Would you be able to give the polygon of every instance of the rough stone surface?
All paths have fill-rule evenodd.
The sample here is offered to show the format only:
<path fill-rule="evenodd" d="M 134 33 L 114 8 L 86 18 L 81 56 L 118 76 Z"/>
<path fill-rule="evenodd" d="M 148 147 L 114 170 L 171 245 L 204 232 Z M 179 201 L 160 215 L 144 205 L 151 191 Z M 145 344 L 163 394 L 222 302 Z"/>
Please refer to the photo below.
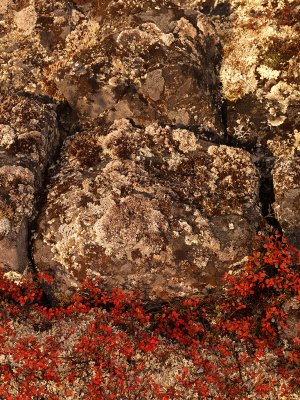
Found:
<path fill-rule="evenodd" d="M 13 92 L 19 91 L 36 95 L 45 95 L 49 92 L 51 97 L 51 83 L 47 79 L 47 66 L 52 62 L 60 48 L 64 45 L 66 37 L 77 24 L 79 19 L 78 12 L 72 8 L 69 1 L 62 1 L 50 0 L 44 1 L 24 0 L 15 2 L 10 0 L 1 0 L 0 9 L 0 78 L 1 83 L 0 93 L 9 95 Z"/>
<path fill-rule="evenodd" d="M 275 192 L 275 201 L 274 208 L 276 216 L 282 227 L 284 233 L 288 239 L 294 246 L 299 247 L 300 241 L 300 161 L 298 157 L 293 157 L 291 158 L 283 158 L 278 161 L 273 171 L 274 186 Z"/>
<path fill-rule="evenodd" d="M 136 125 L 145 126 L 154 122 L 179 126 L 196 126 L 222 137 L 223 132 L 221 111 L 220 85 L 218 75 L 220 56 L 220 46 L 213 27 L 204 15 L 196 11 L 185 11 L 173 5 L 168 0 L 163 8 L 160 2 L 140 2 L 111 2 L 103 12 L 101 23 L 96 19 L 84 19 L 68 37 L 66 41 L 66 46 L 58 56 L 58 61 L 49 67 L 49 75 L 57 88 L 56 96 L 63 97 L 84 117 L 95 118 L 101 116 L 109 123 L 121 118 L 130 118 Z"/>
<path fill-rule="evenodd" d="M 28 249 L 29 245 L 28 224 L 32 222 L 36 215 L 37 198 L 40 193 L 45 176 L 45 171 L 58 147 L 61 133 L 58 129 L 57 116 L 57 105 L 48 95 L 51 86 L 46 77 L 46 68 L 57 50 L 62 46 L 67 35 L 70 31 L 70 24 L 76 25 L 75 11 L 70 6 L 69 2 L 24 0 L 16 2 L 5 0 L 0 3 L 0 192 L 0 268 L 22 271 L 28 264 Z"/>
<path fill-rule="evenodd" d="M 273 178 L 275 193 L 274 212 L 285 233 L 295 246 L 299 246 L 299 103 L 299 7 L 296 1 L 232 0 L 228 1 L 200 0 L 24 0 L 20 1 L 1 0 L 0 8 L 0 268 L 22 271 L 26 267 L 29 239 L 28 228 L 41 210 L 35 245 L 35 258 L 40 269 L 52 268 L 57 276 L 57 285 L 68 287 L 91 270 L 104 276 L 108 284 L 138 287 L 163 297 L 192 292 L 208 285 L 215 285 L 222 271 L 251 252 L 253 236 L 261 221 L 259 207 L 266 211 L 273 201 Z M 66 141 L 59 163 L 47 188 L 43 188 L 47 167 L 51 165 L 62 135 L 77 133 Z M 49 193 L 42 211 L 37 201 L 43 189 Z M 253 162 L 261 169 L 259 178 Z"/>
<path fill-rule="evenodd" d="M 284 311 L 286 312 L 288 316 L 287 321 L 287 327 L 284 334 L 291 339 L 297 337 L 299 340 L 300 336 L 299 324 L 300 318 L 300 307 L 299 300 L 295 297 L 288 301 L 287 300 L 283 306 Z"/>
<path fill-rule="evenodd" d="M 52 180 L 46 205 L 39 221 L 39 227 L 34 246 L 34 259 L 38 270 L 49 270 L 55 274 L 57 287 L 55 295 L 58 299 L 70 287 L 89 274 L 100 275 L 109 286 L 136 288 L 149 295 L 164 298 L 190 294 L 208 285 L 215 285 L 227 266 L 247 255 L 251 247 L 259 221 L 257 172 L 247 152 L 225 146 L 218 146 L 198 139 L 192 132 L 182 129 L 163 128 L 155 124 L 142 129 L 135 128 L 125 119 L 116 121 L 105 133 L 101 127 L 74 136 L 66 142 L 59 167 Z"/>
<path fill-rule="evenodd" d="M 230 0 L 228 4 L 228 16 L 215 18 L 216 25 L 223 47 L 223 56 L 221 68 L 221 78 L 224 96 L 227 102 L 227 132 L 233 141 L 241 145 L 262 147 L 267 151 L 277 157 L 281 155 L 292 155 L 299 151 L 300 111 L 299 42 L 300 38 L 299 23 L 300 11 L 299 2 L 295 0 L 278 2 L 259 0 Z"/>
<path fill-rule="evenodd" d="M 39 101 L 15 95 L 2 100 L 0 107 L 0 267 L 6 270 L 23 270 L 28 261 L 28 224 L 36 214 L 36 197 L 42 183 L 43 174 L 59 141 L 59 133 L 57 125 L 55 107 L 50 104 L 44 104 Z"/>

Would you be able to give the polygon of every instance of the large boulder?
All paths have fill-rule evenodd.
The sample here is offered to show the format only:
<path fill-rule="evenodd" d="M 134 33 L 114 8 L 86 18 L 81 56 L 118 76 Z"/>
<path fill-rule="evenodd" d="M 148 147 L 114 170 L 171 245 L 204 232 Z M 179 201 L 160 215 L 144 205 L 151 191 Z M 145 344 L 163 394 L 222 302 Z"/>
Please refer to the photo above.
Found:
<path fill-rule="evenodd" d="M 169 1 L 162 2 L 144 1 L 140 2 L 132 1 L 124 2 L 112 1 L 108 4 L 100 1 L 101 18 L 85 19 L 68 35 L 65 48 L 60 52 L 56 62 L 49 66 L 48 75 L 57 87 L 56 95 L 59 99 L 62 95 L 83 118 L 93 118 L 102 117 L 105 122 L 112 123 L 115 119 L 128 118 L 138 126 L 146 126 L 151 123 L 168 124 L 175 126 L 193 126 L 218 137 L 223 135 L 221 108 L 220 85 L 218 77 L 220 57 L 220 48 L 218 39 L 212 26 L 206 16 L 197 11 L 189 10 L 185 11 Z M 82 6 L 89 16 L 92 11 L 100 11 L 91 3 L 91 9 Z"/>
<path fill-rule="evenodd" d="M 51 294 L 57 301 L 62 301 L 69 290 L 87 276 L 100 276 L 109 287 L 122 287 L 128 289 L 137 289 L 147 296 L 163 298 L 188 295 L 218 284 L 220 277 L 229 265 L 240 260 L 250 252 L 260 219 L 258 203 L 258 174 L 247 151 L 217 145 L 198 139 L 193 132 L 183 129 L 174 129 L 153 124 L 144 129 L 135 127 L 124 119 L 115 122 L 110 128 L 96 127 L 92 130 L 78 134 L 66 141 L 58 169 L 51 182 L 46 205 L 40 217 L 33 252 L 35 264 L 39 271 L 49 271 L 55 278 Z"/>
<path fill-rule="evenodd" d="M 108 285 L 138 288 L 152 296 L 166 297 L 189 294 L 217 284 L 223 271 L 252 251 L 252 242 L 260 220 L 259 202 L 266 209 L 273 198 L 271 172 L 274 162 L 275 213 L 291 243 L 299 243 L 297 154 L 299 147 L 299 75 L 296 67 L 299 60 L 297 49 L 299 34 L 296 2 L 272 4 L 271 0 L 257 0 L 255 8 L 248 2 L 233 0 L 227 3 L 204 0 L 91 0 L 5 1 L 0 4 L 0 113 L 0 266 L 8 269 L 23 270 L 27 262 L 28 228 L 37 215 L 36 201 L 42 189 L 47 167 L 51 164 L 61 137 L 56 117 L 66 136 L 76 112 L 80 119 L 78 133 L 67 140 L 57 168 L 47 188 L 48 196 L 40 217 L 34 247 L 34 258 L 40 270 L 52 270 L 56 278 L 57 298 L 88 274 L 100 274 Z M 261 168 L 260 199 L 258 197 L 259 179 L 253 160 Z M 70 108 L 62 115 L 60 101 L 67 101 Z M 221 83 L 226 104 L 222 108 Z M 252 157 L 240 147 L 251 150 Z"/>

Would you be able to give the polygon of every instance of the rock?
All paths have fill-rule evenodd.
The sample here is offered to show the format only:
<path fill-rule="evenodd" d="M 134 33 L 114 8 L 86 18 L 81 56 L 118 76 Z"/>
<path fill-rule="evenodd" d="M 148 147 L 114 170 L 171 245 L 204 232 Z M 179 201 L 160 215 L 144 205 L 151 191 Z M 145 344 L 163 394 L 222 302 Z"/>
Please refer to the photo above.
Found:
<path fill-rule="evenodd" d="M 286 328 L 283 333 L 283 338 L 288 337 L 286 338 L 292 339 L 296 338 L 300 339 L 299 320 L 300 322 L 300 306 L 299 301 L 300 300 L 295 297 L 294 297 L 284 303 L 283 308 L 287 315 L 286 326 Z"/>
<path fill-rule="evenodd" d="M 0 91 L 0 269 L 23 271 L 28 262 L 28 249 L 29 245 L 28 228 L 35 217 L 37 212 L 36 206 L 37 198 L 40 193 L 45 176 L 45 171 L 51 162 L 58 147 L 61 133 L 58 129 L 57 118 L 57 106 L 51 97 L 53 83 L 47 79 L 47 65 L 53 61 L 56 50 L 63 46 L 64 41 L 71 29 L 71 25 L 75 26 L 81 17 L 79 12 L 75 12 L 67 2 L 54 0 L 33 2 L 29 1 L 13 2 L 9 0 L 0 3 L 0 78 L 1 82 Z"/>
<path fill-rule="evenodd" d="M 35 27 L 37 20 L 37 15 L 34 6 L 30 5 L 30 6 L 24 8 L 14 14 L 14 22 L 17 27 L 18 30 L 22 31 L 25 35 L 30 35 L 35 28 Z"/>
<path fill-rule="evenodd" d="M 227 103 L 227 132 L 233 143 L 249 148 L 254 147 L 262 147 L 265 153 L 272 154 L 276 157 L 283 155 L 289 156 L 300 150 L 299 145 L 300 118 L 299 63 L 299 9 L 298 2 L 294 0 L 288 2 L 276 2 L 259 0 L 254 3 L 234 0 L 230 2 L 230 12 L 228 16 L 214 19 L 224 50 L 220 74 L 224 97 Z"/>
<path fill-rule="evenodd" d="M 51 104 L 44 104 L 39 101 L 25 97 L 13 95 L 2 100 L 0 107 L 0 265 L 0 269 L 23 271 L 28 262 L 28 224 L 36 215 L 36 198 L 43 182 L 43 174 L 53 155 L 58 145 L 59 139 L 59 133 L 56 120 L 55 106 Z"/>
<path fill-rule="evenodd" d="M 48 271 L 54 275 L 55 283 L 51 295 L 59 302 L 86 276 L 101 276 L 108 286 L 139 290 L 146 296 L 163 299 L 195 293 L 209 285 L 216 286 L 222 274 L 228 266 L 246 256 L 250 251 L 260 219 L 258 204 L 258 176 L 249 154 L 243 150 L 213 144 L 199 139 L 190 131 L 151 124 L 145 128 L 135 128 L 128 120 L 117 120 L 109 129 L 99 126 L 69 138 L 65 144 L 58 170 L 52 178 L 45 207 L 40 217 L 33 252 L 35 264 L 39 271 Z"/>
<path fill-rule="evenodd" d="M 300 161 L 299 157 L 293 157 L 289 158 L 283 158 L 279 159 L 273 171 L 273 175 L 275 196 L 275 200 L 274 209 L 276 217 L 280 223 L 284 233 L 290 243 L 299 248 L 300 246 Z"/>
<path fill-rule="evenodd" d="M 60 142 L 68 134 L 77 133 L 66 141 L 60 160 L 48 187 L 49 194 L 41 215 L 36 235 L 34 255 L 39 270 L 51 269 L 55 275 L 59 296 L 89 274 L 100 274 L 107 284 L 139 289 L 153 297 L 169 298 L 176 295 L 188 295 L 209 286 L 216 286 L 223 271 L 252 251 L 252 240 L 261 221 L 259 206 L 261 201 L 265 213 L 273 199 L 271 172 L 274 162 L 275 213 L 287 237 L 295 244 L 299 243 L 298 199 L 299 103 L 298 43 L 299 37 L 296 1 L 291 0 L 289 4 L 258 0 L 253 4 L 239 0 L 226 2 L 207 0 L 90 0 L 4 1 L 0 5 L 0 236 L 0 265 L 7 270 L 22 271 L 27 263 L 28 228 L 37 215 L 37 201 L 45 180 L 45 171 L 51 164 Z M 260 179 L 253 162 L 261 169 Z"/>
<path fill-rule="evenodd" d="M 82 118 L 97 118 L 101 116 L 105 122 L 112 123 L 115 119 L 128 118 L 138 126 L 146 126 L 153 123 L 198 127 L 219 137 L 223 135 L 223 128 L 221 111 L 220 85 L 218 75 L 220 56 L 220 46 L 213 27 L 205 16 L 199 12 L 191 10 L 184 11 L 169 1 L 161 2 L 144 1 L 140 2 L 133 1 L 121 2 L 111 1 L 109 4 L 100 1 L 100 8 L 104 6 L 101 19 L 85 19 L 67 37 L 66 46 L 57 57 L 58 61 L 49 67 L 49 77 L 57 87 L 56 97 L 63 96 Z"/>
<path fill-rule="evenodd" d="M 46 95 L 52 97 L 54 84 L 48 79 L 47 68 L 56 59 L 57 51 L 63 47 L 67 36 L 85 16 L 72 7 L 69 1 L 58 1 L 54 0 L 42 1 L 22 1 L 14 2 L 10 0 L 1 0 L 0 11 L 0 77 L 1 81 L 0 94 L 7 96 L 11 95 L 11 93 L 22 92 L 45 96 Z"/>

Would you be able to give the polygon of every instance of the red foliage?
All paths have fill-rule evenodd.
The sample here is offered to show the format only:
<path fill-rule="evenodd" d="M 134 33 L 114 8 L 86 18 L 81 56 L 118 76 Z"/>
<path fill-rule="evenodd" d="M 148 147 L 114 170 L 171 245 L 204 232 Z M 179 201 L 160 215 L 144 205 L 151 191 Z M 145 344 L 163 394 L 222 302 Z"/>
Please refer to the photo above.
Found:
<path fill-rule="evenodd" d="M 208 296 L 197 297 L 157 307 L 155 312 L 150 312 L 147 305 L 138 295 L 120 290 L 104 291 L 98 281 L 85 281 L 67 306 L 52 308 L 43 304 L 43 293 L 39 282 L 32 279 L 16 284 L 0 275 L 0 398 L 5 400 L 16 399 L 106 399 L 181 399 L 206 398 L 219 400 L 230 399 L 264 398 L 275 391 L 278 400 L 299 390 L 300 342 L 296 332 L 289 330 L 285 306 L 290 300 L 300 300 L 299 252 L 278 235 L 274 237 L 259 237 L 260 248 L 239 271 L 226 274 L 224 292 L 216 301 Z M 51 277 L 39 275 L 40 281 L 51 284 Z M 165 382 L 157 379 L 157 374 L 166 374 Z"/>

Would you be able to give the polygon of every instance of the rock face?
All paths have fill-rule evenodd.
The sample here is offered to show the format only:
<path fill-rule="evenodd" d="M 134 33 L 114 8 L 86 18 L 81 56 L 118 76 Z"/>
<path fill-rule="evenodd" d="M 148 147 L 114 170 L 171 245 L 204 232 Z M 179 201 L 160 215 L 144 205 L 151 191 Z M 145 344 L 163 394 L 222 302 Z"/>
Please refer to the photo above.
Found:
<path fill-rule="evenodd" d="M 260 147 L 277 157 L 281 155 L 292 155 L 299 150 L 300 112 L 299 42 L 300 38 L 299 25 L 299 1 L 293 0 L 288 2 L 258 1 L 252 1 L 230 0 L 229 5 L 229 16 L 217 21 L 216 25 L 224 50 L 224 55 L 221 68 L 221 78 L 224 96 L 227 102 L 227 131 L 233 142 L 243 145 Z"/>
<path fill-rule="evenodd" d="M 300 133 L 299 48 L 300 33 L 299 28 L 299 2 L 295 0 L 284 2 L 231 0 L 227 2 L 212 2 L 208 0 L 189 0 L 189 7 L 195 7 L 210 15 L 220 39 L 223 49 L 223 55 L 220 72 L 224 99 L 226 103 L 226 120 L 228 143 L 248 149 L 263 161 L 260 168 L 261 180 L 268 183 L 264 190 L 265 195 L 262 199 L 268 206 L 281 226 L 283 232 L 295 246 L 300 247 L 299 224 L 300 205 L 299 198 L 299 175 Z"/>
<path fill-rule="evenodd" d="M 0 5 L 0 165 L 0 267 L 6 270 L 17 270 L 22 272 L 28 264 L 28 223 L 33 221 L 37 212 L 36 205 L 45 177 L 46 168 L 51 164 L 54 155 L 58 148 L 62 130 L 58 129 L 57 113 L 58 105 L 51 97 L 52 83 L 47 80 L 46 69 L 59 49 L 63 47 L 66 37 L 78 22 L 80 13 L 70 7 L 69 1 L 35 1 L 27 0 L 15 2 L 4 0 Z"/>
<path fill-rule="evenodd" d="M 18 96 L 12 96 L 5 99 L 0 106 L 0 229 L 0 267 L 6 270 L 17 270 L 22 271 L 27 264 L 28 238 L 28 222 L 32 220 L 35 215 L 35 204 L 37 192 L 41 187 L 43 173 L 57 147 L 59 139 L 59 133 L 57 125 L 55 107 L 50 104 L 44 104 L 36 100 Z"/>
<path fill-rule="evenodd" d="M 198 139 L 192 132 L 182 129 L 163 128 L 156 124 L 142 129 L 135 128 L 125 119 L 117 121 L 105 132 L 100 128 L 79 134 L 67 141 L 64 149 L 60 166 L 52 181 L 45 209 L 40 218 L 38 234 L 34 246 L 34 259 L 38 269 L 53 272 L 56 278 L 56 294 L 58 298 L 69 288 L 88 275 L 99 275 L 111 286 L 139 289 L 146 294 L 163 298 L 194 293 L 209 284 L 215 285 L 227 266 L 247 255 L 251 248 L 259 218 L 258 201 L 258 177 L 249 155 L 243 150 L 214 145 Z"/>
<path fill-rule="evenodd" d="M 46 68 L 49 63 L 53 62 L 53 58 L 58 50 L 64 45 L 65 38 L 76 25 L 78 17 L 75 11 L 70 6 L 68 1 L 58 1 L 54 0 L 42 1 L 25 0 L 14 2 L 10 0 L 1 1 L 0 10 L 0 74 L 1 84 L 0 93 L 3 95 L 9 95 L 13 92 L 19 92 L 19 91 L 36 95 L 45 95 L 51 91 L 51 84 L 47 80 Z"/>
<path fill-rule="evenodd" d="M 300 215 L 299 211 L 300 205 L 300 165 L 298 156 L 291 158 L 285 158 L 278 160 L 278 161 L 273 171 L 274 186 L 275 192 L 275 201 L 274 208 L 276 216 L 282 227 L 285 235 L 291 244 L 295 246 L 299 246 L 300 240 Z"/>
<path fill-rule="evenodd" d="M 28 225 L 39 215 L 33 255 L 38 270 L 51 270 L 55 276 L 57 293 L 51 293 L 58 300 L 88 274 L 100 274 L 108 285 L 139 288 L 148 296 L 165 298 L 193 293 L 218 284 L 219 277 L 225 270 L 251 252 L 253 238 L 262 221 L 260 208 L 266 211 L 273 201 L 275 216 L 291 242 L 299 247 L 299 89 L 298 54 L 299 28 L 297 2 L 254 1 L 231 0 L 227 2 L 204 0 L 76 0 L 20 1 L 2 0 L 0 7 L 0 268 L 22 272 L 28 263 Z M 48 186 L 44 189 L 45 173 L 61 143 L 68 133 L 61 155 Z M 43 189 L 48 195 L 42 209 L 36 205 Z M 69 128 L 78 116 L 78 125 Z M 62 105 L 68 103 L 67 113 Z"/>
<path fill-rule="evenodd" d="M 125 118 L 131 119 L 136 125 L 146 126 L 153 122 L 173 125 L 195 126 L 219 136 L 223 134 L 222 120 L 220 111 L 221 107 L 220 86 L 218 75 L 220 56 L 219 42 L 214 30 L 207 18 L 197 11 L 184 11 L 168 2 L 163 6 L 158 2 L 142 2 L 111 2 L 103 12 L 101 23 L 94 19 L 84 20 L 68 37 L 58 62 L 50 66 L 49 72 L 58 90 L 57 97 L 63 95 L 82 117 L 89 118 L 103 117 L 104 121 L 111 123 L 116 119 Z"/>
<path fill-rule="evenodd" d="M 23 272 L 28 263 L 28 250 L 29 244 L 28 225 L 36 216 L 37 198 L 41 190 L 45 175 L 46 168 L 49 166 L 58 147 L 61 134 L 58 128 L 57 117 L 57 104 L 49 97 L 44 89 L 47 85 L 44 69 L 51 58 L 51 51 L 61 45 L 69 32 L 66 26 L 71 23 L 72 15 L 70 7 L 65 3 L 52 0 L 46 2 L 40 1 L 36 2 L 28 1 L 13 2 L 9 0 L 3 0 L 0 5 L 0 162 L 0 269 Z"/>

